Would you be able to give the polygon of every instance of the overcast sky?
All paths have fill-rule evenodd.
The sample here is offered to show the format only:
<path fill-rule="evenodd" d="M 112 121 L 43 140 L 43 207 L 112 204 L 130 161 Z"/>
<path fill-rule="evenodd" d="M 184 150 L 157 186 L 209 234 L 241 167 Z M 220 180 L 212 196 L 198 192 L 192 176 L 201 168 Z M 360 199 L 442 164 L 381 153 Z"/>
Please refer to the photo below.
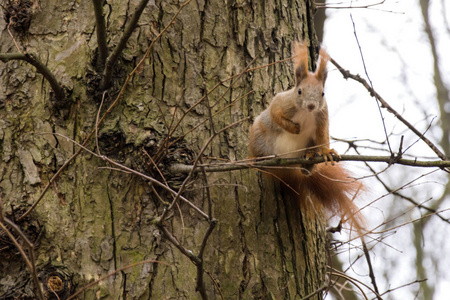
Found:
<path fill-rule="evenodd" d="M 355 74 L 366 77 L 359 48 L 355 36 L 355 29 L 364 59 L 366 68 L 374 87 L 383 98 L 421 131 L 425 131 L 431 122 L 432 126 L 427 135 L 436 144 L 442 136 L 437 124 L 439 112 L 435 96 L 436 92 L 433 83 L 433 62 L 427 36 L 424 31 L 421 13 L 418 0 L 386 0 L 384 4 L 367 9 L 328 9 L 324 33 L 324 45 L 330 54 L 341 66 Z M 377 104 L 360 84 L 350 80 L 346 81 L 334 67 L 330 65 L 326 90 L 327 100 L 330 111 L 330 134 L 334 137 L 348 139 L 368 139 L 382 142 L 386 138 Z M 392 237 L 386 240 L 388 245 L 377 244 L 372 253 L 378 280 L 382 291 L 416 280 L 414 265 L 415 253 L 412 243 L 411 225 L 402 228 Z M 426 233 L 424 248 L 428 256 L 427 261 L 430 272 L 429 281 L 436 284 L 436 293 L 434 299 L 446 299 L 450 290 L 450 279 L 447 268 L 433 268 L 433 262 L 429 257 L 439 257 L 438 263 L 442 266 L 450 266 L 449 255 L 441 255 L 450 251 L 450 245 L 443 236 L 450 236 L 450 225 L 435 219 Z M 438 39 L 439 55 L 445 70 L 444 78 L 450 86 L 450 57 L 446 57 L 450 51 L 450 35 L 444 15 L 450 20 L 450 3 L 443 7 L 444 0 L 433 0 L 430 10 L 433 29 Z M 421 182 L 406 190 L 418 201 L 439 197 L 447 178 L 443 172 L 436 172 L 423 178 Z M 388 133 L 395 133 L 390 139 L 393 150 L 398 151 L 401 135 L 405 135 L 403 150 L 416 141 L 417 137 L 407 132 L 401 123 L 385 110 L 382 110 Z M 386 180 L 390 181 L 392 187 L 397 188 L 409 180 L 415 178 L 431 170 L 413 170 L 409 168 L 394 167 L 382 174 Z M 386 219 L 390 212 L 385 211 L 393 204 L 393 197 L 376 202 L 379 209 L 373 208 L 366 210 L 370 224 L 374 226 Z M 436 157 L 423 142 L 417 142 L 408 151 L 409 155 L 424 157 Z M 414 299 L 414 293 L 417 289 L 417 284 L 391 293 L 392 299 Z M 371 192 L 365 197 L 368 202 L 387 192 L 373 181 L 367 180 L 365 185 L 370 185 Z M 399 211 L 405 211 L 412 206 L 401 200 L 395 200 Z M 357 6 L 381 1 L 361 1 L 348 2 L 342 6 Z M 392 275 L 388 287 L 382 276 L 387 266 Z M 360 176 L 370 174 L 360 162 L 355 168 Z M 346 149 L 346 144 L 337 143 L 332 146 L 341 153 Z M 383 154 L 372 149 L 361 149 L 364 154 Z M 373 164 L 377 170 L 383 169 L 385 165 Z M 365 275 L 364 262 L 358 270 Z M 407 217 L 420 217 L 419 211 Z M 372 143 L 366 145 L 381 147 Z M 369 285 L 369 278 L 363 277 Z M 450 207 L 448 200 L 445 207 Z"/>

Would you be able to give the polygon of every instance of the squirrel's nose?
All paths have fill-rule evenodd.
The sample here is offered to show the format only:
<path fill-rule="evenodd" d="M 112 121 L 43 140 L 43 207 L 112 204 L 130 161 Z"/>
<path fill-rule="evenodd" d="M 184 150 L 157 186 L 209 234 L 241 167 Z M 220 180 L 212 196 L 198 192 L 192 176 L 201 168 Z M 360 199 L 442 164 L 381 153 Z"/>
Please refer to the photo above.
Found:
<path fill-rule="evenodd" d="M 315 108 L 316 107 L 315 104 L 311 103 L 307 105 L 307 109 L 310 111 L 313 111 Z"/>

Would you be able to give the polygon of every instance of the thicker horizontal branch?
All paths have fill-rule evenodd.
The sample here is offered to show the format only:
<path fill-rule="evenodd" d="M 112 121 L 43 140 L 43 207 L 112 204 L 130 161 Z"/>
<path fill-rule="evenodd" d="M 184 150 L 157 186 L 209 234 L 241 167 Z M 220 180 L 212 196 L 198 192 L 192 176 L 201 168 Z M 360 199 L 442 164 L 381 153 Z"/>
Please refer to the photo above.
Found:
<path fill-rule="evenodd" d="M 258 158 L 251 160 L 239 161 L 227 163 L 200 165 L 198 165 L 196 172 L 200 172 L 202 167 L 207 172 L 220 172 L 244 169 L 249 168 L 263 168 L 279 166 L 286 166 L 298 164 L 307 165 L 315 164 L 325 162 L 324 158 L 319 156 L 310 159 L 302 158 Z M 390 164 L 397 164 L 416 167 L 434 167 L 443 168 L 450 167 L 450 160 L 441 161 L 443 160 L 433 161 L 420 161 L 416 159 L 409 159 L 397 158 L 389 156 L 376 156 L 354 155 L 341 155 L 340 159 L 336 157 L 333 159 L 337 162 L 342 161 L 384 162 Z M 187 173 L 192 172 L 193 165 L 175 164 L 170 167 L 170 170 L 174 173 Z"/>

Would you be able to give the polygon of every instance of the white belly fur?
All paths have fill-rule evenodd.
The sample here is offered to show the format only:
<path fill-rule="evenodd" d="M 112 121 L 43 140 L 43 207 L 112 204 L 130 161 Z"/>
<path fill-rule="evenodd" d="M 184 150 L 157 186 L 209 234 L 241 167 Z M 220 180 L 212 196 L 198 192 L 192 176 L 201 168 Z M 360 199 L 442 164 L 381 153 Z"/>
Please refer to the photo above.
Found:
<path fill-rule="evenodd" d="M 315 114 L 307 112 L 302 110 L 297 113 L 292 119 L 293 122 L 300 124 L 300 134 L 293 134 L 283 130 L 281 134 L 278 136 L 274 142 L 275 147 L 274 152 L 279 155 L 285 158 L 294 157 L 299 157 L 304 155 L 304 151 L 296 151 L 299 150 L 305 150 L 305 148 L 309 146 L 311 139 L 315 139 L 316 129 Z"/>

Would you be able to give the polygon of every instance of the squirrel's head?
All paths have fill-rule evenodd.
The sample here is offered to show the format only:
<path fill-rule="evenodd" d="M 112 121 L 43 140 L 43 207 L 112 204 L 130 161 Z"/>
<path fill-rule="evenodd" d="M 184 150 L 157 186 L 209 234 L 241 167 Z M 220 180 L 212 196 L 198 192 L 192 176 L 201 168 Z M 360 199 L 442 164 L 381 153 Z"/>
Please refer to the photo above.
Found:
<path fill-rule="evenodd" d="M 308 53 L 306 45 L 303 43 L 295 43 L 293 52 L 294 60 L 294 68 L 296 84 L 293 92 L 296 94 L 296 104 L 300 107 L 310 112 L 322 109 L 325 104 L 324 95 L 324 88 L 327 75 L 326 67 L 329 57 L 325 50 L 321 49 L 319 53 L 320 55 L 317 70 L 313 73 L 308 71 Z"/>

